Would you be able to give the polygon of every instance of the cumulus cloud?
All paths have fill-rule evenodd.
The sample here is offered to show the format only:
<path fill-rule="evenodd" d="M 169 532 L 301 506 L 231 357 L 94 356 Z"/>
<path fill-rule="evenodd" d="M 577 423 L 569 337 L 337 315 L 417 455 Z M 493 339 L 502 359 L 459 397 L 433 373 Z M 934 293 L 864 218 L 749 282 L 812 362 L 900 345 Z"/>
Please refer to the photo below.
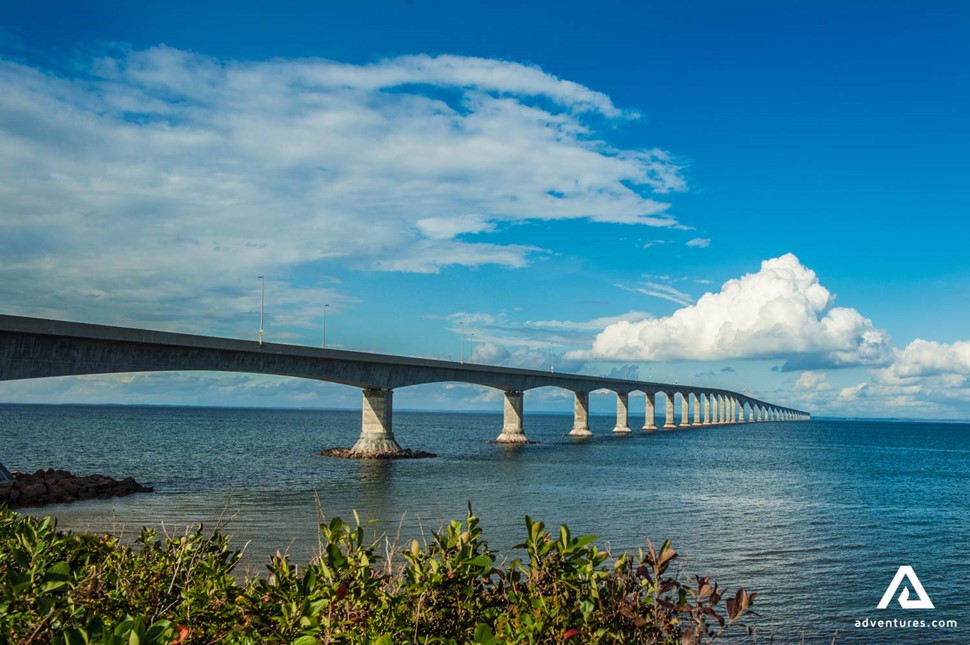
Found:
<path fill-rule="evenodd" d="M 498 344 L 490 342 L 480 343 L 475 345 L 470 355 L 469 362 L 478 364 L 491 365 L 501 365 L 510 358 L 511 354 L 506 348 Z"/>
<path fill-rule="evenodd" d="M 827 376 L 822 372 L 805 371 L 799 377 L 793 386 L 795 390 L 815 391 L 832 389 L 827 380 Z"/>
<path fill-rule="evenodd" d="M 233 293 L 242 276 L 284 275 L 335 260 L 357 269 L 433 273 L 449 266 L 525 267 L 542 249 L 487 240 L 505 224 L 526 220 L 577 219 L 670 228 L 678 225 L 660 196 L 686 188 L 679 165 L 662 150 L 616 147 L 603 138 L 615 123 L 638 116 L 615 107 L 608 96 L 532 66 L 506 61 L 454 56 L 404 56 L 361 66 L 324 60 L 225 61 L 162 46 L 140 51 L 119 48 L 67 65 L 70 75 L 0 60 L 0 234 L 4 261 L 0 271 L 0 294 L 8 308 L 39 315 L 66 314 L 96 320 L 124 309 L 140 320 L 186 320 L 190 312 L 239 312 Z M 317 299 L 313 285 L 304 289 L 306 306 Z"/>
<path fill-rule="evenodd" d="M 630 361 L 753 359 L 784 358 L 786 369 L 799 369 L 886 364 L 890 357 L 889 336 L 854 309 L 832 306 L 834 297 L 819 281 L 814 271 L 804 267 L 792 253 L 762 262 L 760 271 L 727 281 L 718 293 L 706 293 L 696 304 L 681 308 L 670 316 L 636 322 L 621 321 L 606 327 L 596 338 L 590 350 L 572 353 L 576 358 Z"/>
<path fill-rule="evenodd" d="M 895 352 L 893 362 L 885 368 L 870 370 L 870 380 L 843 388 L 838 397 L 841 402 L 853 404 L 884 416 L 893 410 L 919 411 L 944 417 L 957 415 L 960 409 L 966 416 L 966 405 L 970 400 L 970 341 L 957 341 L 951 344 L 915 339 L 904 348 Z"/>
<path fill-rule="evenodd" d="M 707 248 L 711 242 L 711 238 L 693 238 L 685 243 L 686 247 L 699 248 Z"/>
<path fill-rule="evenodd" d="M 970 376 L 970 341 L 960 341 L 950 344 L 924 340 L 918 338 L 898 352 L 893 363 L 883 375 L 884 378 L 892 378 L 903 379 L 907 378 L 948 375 Z"/>

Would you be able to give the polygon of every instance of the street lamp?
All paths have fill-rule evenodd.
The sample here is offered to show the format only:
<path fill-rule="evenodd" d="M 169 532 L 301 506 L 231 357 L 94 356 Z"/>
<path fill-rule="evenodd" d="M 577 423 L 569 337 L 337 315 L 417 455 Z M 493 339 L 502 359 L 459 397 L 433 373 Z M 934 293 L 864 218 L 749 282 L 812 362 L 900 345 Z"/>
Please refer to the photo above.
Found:
<path fill-rule="evenodd" d="M 324 304 L 323 323 L 323 348 L 326 349 L 326 332 L 327 314 L 327 310 L 330 304 Z"/>
<path fill-rule="evenodd" d="M 260 319 L 258 334 L 258 341 L 260 345 L 263 345 L 264 335 L 264 330 L 263 326 L 264 314 L 265 288 L 265 281 L 263 275 L 259 275 L 258 278 L 261 283 Z"/>
<path fill-rule="evenodd" d="M 459 321 L 460 329 L 461 343 L 460 358 L 460 364 L 464 365 L 464 330 L 463 321 Z"/>

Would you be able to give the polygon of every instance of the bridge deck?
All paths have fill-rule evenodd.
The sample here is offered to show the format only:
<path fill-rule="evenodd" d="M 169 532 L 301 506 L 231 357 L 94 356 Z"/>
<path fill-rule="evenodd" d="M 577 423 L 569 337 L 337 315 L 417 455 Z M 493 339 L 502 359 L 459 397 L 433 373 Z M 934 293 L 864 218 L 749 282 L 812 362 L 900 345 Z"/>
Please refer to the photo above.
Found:
<path fill-rule="evenodd" d="M 628 380 L 391 355 L 310 347 L 15 316 L 0 314 L 0 381 L 74 375 L 160 371 L 216 371 L 270 374 L 342 383 L 364 389 L 364 405 L 360 446 L 396 447 L 391 430 L 391 392 L 397 388 L 427 383 L 456 382 L 476 384 L 504 390 L 506 423 L 499 441 L 522 442 L 522 392 L 541 387 L 557 387 L 573 391 L 576 396 L 573 436 L 588 436 L 588 393 L 605 388 L 618 394 L 618 432 L 630 431 L 626 426 L 628 394 L 642 391 L 647 397 L 647 430 L 653 427 L 654 400 L 659 392 L 665 394 L 665 428 L 674 427 L 674 398 L 681 397 L 681 426 L 754 420 L 783 420 L 808 418 L 808 413 L 768 403 L 730 390 L 656 382 Z M 690 397 L 694 397 L 693 424 L 689 423 Z"/>

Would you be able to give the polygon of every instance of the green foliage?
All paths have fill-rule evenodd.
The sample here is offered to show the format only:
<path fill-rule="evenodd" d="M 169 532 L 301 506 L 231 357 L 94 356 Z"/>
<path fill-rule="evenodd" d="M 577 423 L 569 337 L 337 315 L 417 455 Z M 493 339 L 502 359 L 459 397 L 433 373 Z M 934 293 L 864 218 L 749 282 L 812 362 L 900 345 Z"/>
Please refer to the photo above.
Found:
<path fill-rule="evenodd" d="M 352 526 L 337 518 L 320 527 L 323 548 L 318 558 L 301 569 L 279 553 L 268 563 L 268 575 L 238 583 L 232 572 L 241 555 L 231 550 L 225 535 L 198 531 L 162 540 L 146 528 L 130 548 L 112 537 L 58 532 L 54 520 L 28 517 L 0 508 L 0 645 L 33 643 L 122 645 L 184 643 L 291 644 L 346 643 L 381 645 L 423 643 L 496 645 L 506 643 L 707 643 L 749 613 L 755 595 L 741 589 L 720 608 L 723 592 L 708 578 L 698 578 L 689 586 L 666 574 L 677 555 L 667 541 L 657 551 L 651 543 L 635 557 L 625 554 L 615 558 L 594 546 L 594 536 L 573 537 L 564 525 L 554 534 L 527 516 L 523 559 L 498 564 L 470 507 L 465 522 L 450 522 L 423 547 L 415 540 L 400 552 L 400 564 L 383 559 L 366 539 L 358 517 Z"/>

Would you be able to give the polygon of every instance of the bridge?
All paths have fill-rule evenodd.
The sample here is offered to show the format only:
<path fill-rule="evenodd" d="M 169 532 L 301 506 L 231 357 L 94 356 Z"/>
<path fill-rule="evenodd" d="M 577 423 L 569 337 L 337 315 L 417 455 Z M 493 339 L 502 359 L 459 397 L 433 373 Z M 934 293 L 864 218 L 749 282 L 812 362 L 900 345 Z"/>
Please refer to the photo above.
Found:
<path fill-rule="evenodd" d="M 809 420 L 809 413 L 722 389 L 551 372 L 485 365 L 166 332 L 6 315 L 0 315 L 0 381 L 74 375 L 170 371 L 216 371 L 276 375 L 333 382 L 363 389 L 361 434 L 350 453 L 362 457 L 401 451 L 392 430 L 393 390 L 414 385 L 447 382 L 476 384 L 501 390 L 504 394 L 504 423 L 496 442 L 512 444 L 529 443 L 523 427 L 523 404 L 525 391 L 550 386 L 572 391 L 575 396 L 573 425 L 568 434 L 574 437 L 592 437 L 588 421 L 590 392 L 603 389 L 616 393 L 616 434 L 629 434 L 629 394 L 636 392 L 645 394 L 645 421 L 642 431 L 657 431 L 655 409 L 663 394 L 664 415 L 663 429 L 751 422 Z M 680 404 L 679 418 L 674 414 L 677 400 Z"/>

